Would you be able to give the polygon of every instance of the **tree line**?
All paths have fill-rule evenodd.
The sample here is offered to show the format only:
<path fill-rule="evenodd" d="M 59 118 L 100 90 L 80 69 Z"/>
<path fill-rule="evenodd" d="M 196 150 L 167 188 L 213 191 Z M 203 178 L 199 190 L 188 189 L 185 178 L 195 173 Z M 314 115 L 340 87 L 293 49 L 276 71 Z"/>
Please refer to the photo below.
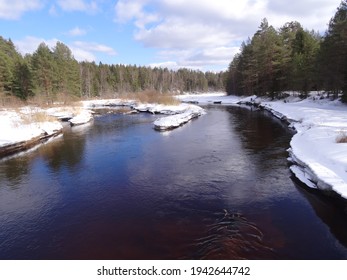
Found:
<path fill-rule="evenodd" d="M 297 91 L 306 96 L 309 91 L 318 90 L 325 91 L 337 97 L 342 95 L 342 100 L 347 102 L 347 0 L 343 0 L 337 10 L 336 14 L 331 18 L 327 30 L 323 36 L 316 32 L 304 29 L 299 22 L 290 22 L 285 24 L 277 30 L 268 23 L 267 19 L 263 19 L 259 28 L 254 35 L 241 45 L 240 53 L 235 56 L 229 66 L 226 76 L 226 90 L 228 94 L 239 95 L 252 95 L 278 97 L 285 91 Z"/>
<path fill-rule="evenodd" d="M 224 90 L 224 73 L 204 72 L 195 70 L 181 69 L 175 71 L 164 68 L 153 68 L 144 66 L 128 65 L 113 65 L 91 62 L 77 62 L 68 46 L 60 42 L 56 43 L 55 47 L 51 49 L 44 43 L 40 44 L 34 53 L 23 56 L 17 51 L 11 39 L 7 40 L 0 36 L 0 93 L 11 96 L 16 96 L 24 100 L 34 96 L 41 96 L 53 100 L 57 95 L 62 94 L 84 98 L 113 96 L 131 92 L 138 92 L 146 90 L 155 90 L 162 93 L 169 92 L 176 92 L 213 91 Z"/>

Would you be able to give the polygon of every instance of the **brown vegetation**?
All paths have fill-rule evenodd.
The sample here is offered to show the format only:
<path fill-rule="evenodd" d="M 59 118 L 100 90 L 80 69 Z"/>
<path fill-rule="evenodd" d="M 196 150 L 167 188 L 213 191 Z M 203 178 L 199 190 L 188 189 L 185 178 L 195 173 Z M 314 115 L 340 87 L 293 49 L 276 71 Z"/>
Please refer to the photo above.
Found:
<path fill-rule="evenodd" d="M 336 143 L 347 143 L 347 136 L 346 131 L 341 131 L 337 137 L 336 138 Z"/>
<path fill-rule="evenodd" d="M 128 98 L 136 100 L 142 103 L 156 103 L 166 105 L 176 105 L 180 104 L 180 101 L 171 94 L 167 93 L 160 93 L 159 91 L 153 90 L 145 90 L 147 91 L 143 91 L 135 93 L 128 94 L 127 97 Z"/>
<path fill-rule="evenodd" d="M 30 112 L 26 113 L 21 112 L 20 115 L 22 125 L 23 124 L 39 123 L 48 122 L 52 122 L 57 120 L 56 118 L 47 114 L 46 112 L 37 110 L 31 110 Z"/>
<path fill-rule="evenodd" d="M 8 95 L 0 92 L 0 107 L 7 108 L 18 108 L 26 105 L 25 102 L 18 98 L 14 96 Z"/>

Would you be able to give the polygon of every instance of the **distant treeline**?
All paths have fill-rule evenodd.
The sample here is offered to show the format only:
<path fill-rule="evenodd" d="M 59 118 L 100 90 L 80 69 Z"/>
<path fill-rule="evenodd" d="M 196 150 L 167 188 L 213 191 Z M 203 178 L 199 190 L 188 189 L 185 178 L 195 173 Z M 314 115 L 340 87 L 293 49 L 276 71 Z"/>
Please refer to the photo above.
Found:
<path fill-rule="evenodd" d="M 82 97 L 100 97 L 147 90 L 156 90 L 160 92 L 173 92 L 216 91 L 225 89 L 224 78 L 224 73 L 205 72 L 182 69 L 175 71 L 164 68 L 155 68 L 139 66 L 97 64 L 93 62 L 77 62 L 74 58 L 71 51 L 65 44 L 58 42 L 54 48 L 50 49 L 45 43 L 41 43 L 33 54 L 29 54 L 23 57 L 16 49 L 11 39 L 7 40 L 0 36 L 0 94 L 19 97 L 24 100 L 32 96 L 40 95 L 46 98 L 51 99 L 60 94 Z"/>
<path fill-rule="evenodd" d="M 264 19 L 259 28 L 252 38 L 242 44 L 240 53 L 234 57 L 227 72 L 226 87 L 228 94 L 239 95 L 253 95 L 277 97 L 284 91 L 299 91 L 304 95 L 313 90 L 323 90 L 337 96 L 342 95 L 343 100 L 347 103 L 347 1 L 343 0 L 338 8 L 336 13 L 329 23 L 327 32 L 322 36 L 317 32 L 305 30 L 298 21 L 287 23 L 277 30 Z"/>

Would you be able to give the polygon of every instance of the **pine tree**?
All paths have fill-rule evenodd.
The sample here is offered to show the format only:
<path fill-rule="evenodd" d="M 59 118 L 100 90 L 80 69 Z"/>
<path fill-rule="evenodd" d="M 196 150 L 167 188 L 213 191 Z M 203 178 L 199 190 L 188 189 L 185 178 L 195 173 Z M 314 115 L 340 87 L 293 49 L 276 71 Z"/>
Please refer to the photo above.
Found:
<path fill-rule="evenodd" d="M 15 66 L 14 76 L 13 89 L 15 95 L 21 99 L 25 100 L 34 95 L 33 90 L 33 81 L 32 72 L 30 66 L 30 59 L 27 55 L 27 57 L 21 61 L 18 61 Z"/>
<path fill-rule="evenodd" d="M 343 101 L 347 102 L 347 0 L 343 0 L 338 8 L 336 13 L 329 23 L 329 26 L 321 46 L 320 61 L 322 70 L 320 75 L 325 81 L 324 85 L 325 89 L 333 93 L 337 96 L 340 90 L 342 90 L 343 96 Z"/>
<path fill-rule="evenodd" d="M 47 102 L 52 102 L 52 96 L 54 92 L 55 80 L 56 82 L 55 75 L 55 63 L 53 53 L 45 43 L 41 43 L 36 51 L 32 57 L 32 61 L 33 77 L 36 94 L 43 94 L 47 97 Z"/>
<path fill-rule="evenodd" d="M 22 58 L 18 52 L 17 52 L 13 43 L 11 40 L 6 40 L 0 36 L 0 92 L 3 92 L 7 94 L 13 94 L 13 84 L 15 77 L 15 66 Z"/>
<path fill-rule="evenodd" d="M 55 67 L 54 71 L 55 73 L 54 88 L 54 92 L 65 95 L 73 95 L 77 96 L 80 95 L 80 88 L 81 84 L 80 77 L 80 71 L 78 63 L 74 58 L 70 49 L 64 44 L 60 42 L 57 42 L 55 47 L 53 51 L 54 63 Z"/>

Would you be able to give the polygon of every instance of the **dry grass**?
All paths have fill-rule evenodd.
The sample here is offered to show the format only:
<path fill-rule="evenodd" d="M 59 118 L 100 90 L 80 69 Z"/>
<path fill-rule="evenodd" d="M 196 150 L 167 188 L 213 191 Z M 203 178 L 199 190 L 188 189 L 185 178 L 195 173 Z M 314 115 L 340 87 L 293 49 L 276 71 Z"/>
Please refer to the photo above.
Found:
<path fill-rule="evenodd" d="M 17 108 L 22 107 L 26 105 L 26 102 L 25 102 L 17 97 L 5 94 L 6 93 L 0 93 L 0 107 L 7 108 Z"/>
<path fill-rule="evenodd" d="M 22 113 L 24 112 L 19 113 L 21 119 L 21 123 L 23 124 L 40 123 L 48 122 L 52 122 L 57 120 L 56 118 L 47 114 L 46 112 L 42 111 L 37 111 L 33 110 L 33 111 Z"/>
<path fill-rule="evenodd" d="M 63 93 L 60 93 L 53 96 L 48 96 L 39 94 L 29 98 L 26 100 L 22 100 L 15 96 L 5 94 L 0 92 L 0 107 L 6 108 L 10 108 L 14 109 L 23 107 L 28 105 L 33 106 L 44 108 L 51 108 L 51 107 L 64 105 L 65 106 L 77 106 L 81 99 L 78 97 Z"/>
<path fill-rule="evenodd" d="M 337 137 L 336 138 L 336 143 L 347 143 L 347 136 L 346 131 L 340 131 Z"/>
<path fill-rule="evenodd" d="M 128 93 L 127 98 L 133 99 L 138 101 L 142 103 L 154 103 L 166 105 L 176 105 L 180 104 L 180 101 L 173 96 L 173 95 L 165 93 L 161 93 L 157 91 L 153 90 L 148 90 L 140 92 L 129 94 Z"/>
<path fill-rule="evenodd" d="M 63 93 L 59 93 L 54 96 L 36 95 L 35 96 L 28 99 L 27 103 L 31 105 L 37 106 L 43 108 L 48 108 L 56 106 L 63 106 L 61 105 L 68 106 L 73 106 L 80 102 L 81 99 L 78 97 Z"/>

